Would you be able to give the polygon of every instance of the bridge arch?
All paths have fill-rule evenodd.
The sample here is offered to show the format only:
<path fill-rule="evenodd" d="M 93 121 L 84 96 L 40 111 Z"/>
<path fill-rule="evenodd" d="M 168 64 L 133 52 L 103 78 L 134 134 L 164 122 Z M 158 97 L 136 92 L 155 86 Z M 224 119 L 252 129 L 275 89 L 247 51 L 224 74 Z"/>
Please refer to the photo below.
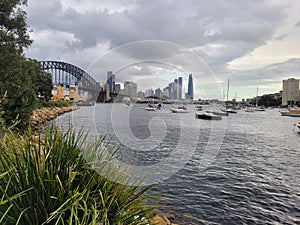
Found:
<path fill-rule="evenodd" d="M 80 88 L 81 89 L 88 90 L 94 92 L 101 91 L 102 89 L 101 85 L 91 76 L 86 72 L 80 68 L 74 65 L 65 62 L 57 61 L 40 61 L 41 66 L 43 70 L 47 71 L 52 73 L 52 76 L 55 76 L 53 83 L 57 84 L 62 83 L 68 85 L 71 83 L 71 77 L 66 75 L 69 74 L 75 78 L 75 82 Z M 68 77 L 67 79 L 65 78 Z"/>

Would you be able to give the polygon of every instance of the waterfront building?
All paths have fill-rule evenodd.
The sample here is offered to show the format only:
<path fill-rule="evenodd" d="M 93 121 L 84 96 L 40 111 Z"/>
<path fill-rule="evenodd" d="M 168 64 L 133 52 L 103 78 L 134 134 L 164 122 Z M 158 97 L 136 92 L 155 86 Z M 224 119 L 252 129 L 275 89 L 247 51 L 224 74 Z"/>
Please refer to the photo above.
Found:
<path fill-rule="evenodd" d="M 121 90 L 121 84 L 115 84 L 115 93 L 118 93 L 119 94 Z"/>
<path fill-rule="evenodd" d="M 110 101 L 110 89 L 109 84 L 105 82 L 103 86 L 103 90 L 105 91 L 104 100 L 104 102 L 106 102 Z"/>
<path fill-rule="evenodd" d="M 187 99 L 193 100 L 194 96 L 193 85 L 193 79 L 192 74 L 189 74 L 188 85 L 188 94 Z"/>
<path fill-rule="evenodd" d="M 283 80 L 282 97 L 282 105 L 291 105 L 295 104 L 300 101 L 300 96 L 299 79 L 291 78 L 287 79 L 289 80 Z"/>
<path fill-rule="evenodd" d="M 108 71 L 107 74 L 107 84 L 109 85 L 110 91 L 111 92 L 115 92 L 115 74 L 112 73 L 112 71 Z"/>
<path fill-rule="evenodd" d="M 145 97 L 145 93 L 141 91 L 138 91 L 138 95 L 137 93 L 138 97 L 139 98 L 144 98 Z"/>
<path fill-rule="evenodd" d="M 163 90 L 163 97 L 167 98 L 171 97 L 169 95 L 169 87 L 165 87 Z"/>
<path fill-rule="evenodd" d="M 130 81 L 126 81 L 125 83 L 124 81 L 124 94 L 129 96 L 136 97 L 137 95 L 137 84 L 134 82 Z"/>
<path fill-rule="evenodd" d="M 154 91 L 151 89 L 153 88 L 146 90 L 145 93 L 145 97 L 153 96 L 154 95 Z"/>
<path fill-rule="evenodd" d="M 157 97 L 162 97 L 162 92 L 160 88 L 158 88 L 157 90 L 156 88 L 154 95 Z"/>

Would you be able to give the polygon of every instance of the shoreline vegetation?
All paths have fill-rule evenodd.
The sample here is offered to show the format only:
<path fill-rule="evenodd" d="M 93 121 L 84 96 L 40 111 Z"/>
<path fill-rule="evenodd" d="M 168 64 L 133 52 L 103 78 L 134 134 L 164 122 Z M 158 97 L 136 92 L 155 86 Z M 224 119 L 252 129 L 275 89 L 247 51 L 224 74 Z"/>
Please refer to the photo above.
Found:
<path fill-rule="evenodd" d="M 1 195 L 0 208 L 0 224 L 76 224 L 80 225 L 87 224 L 103 225 L 114 224 L 151 224 L 168 225 L 173 224 L 162 214 L 158 213 L 156 204 L 148 204 L 152 197 L 144 194 L 150 187 L 142 188 L 138 186 L 129 186 L 114 182 L 96 172 L 95 168 L 106 171 L 110 171 L 118 177 L 122 183 L 126 183 L 126 171 L 120 171 L 117 167 L 102 162 L 108 162 L 114 158 L 106 153 L 113 151 L 102 145 L 103 138 L 92 144 L 85 143 L 85 135 L 81 130 L 78 134 L 70 129 L 64 132 L 59 131 L 55 126 L 50 126 L 43 134 L 39 133 L 38 138 L 29 132 L 21 135 L 8 131 L 0 140 L 0 191 Z M 88 159 L 94 159 L 91 163 Z"/>
<path fill-rule="evenodd" d="M 100 157 L 113 158 L 109 155 L 101 153 L 106 152 L 113 152 L 113 149 L 106 149 L 102 144 L 104 137 L 97 142 L 91 144 L 85 143 L 85 135 L 81 130 L 78 134 L 70 128 L 66 131 L 61 131 L 53 125 L 49 127 L 45 124 L 65 113 L 78 109 L 77 105 L 55 102 L 57 103 L 48 103 L 34 110 L 31 120 L 32 131 L 18 134 L 7 129 L 0 139 L 0 194 L 2 198 L 0 202 L 0 224 L 91 224 L 100 225 L 117 224 L 174 225 L 174 214 L 158 212 L 159 206 L 148 202 L 152 198 L 144 193 L 152 187 L 142 189 L 138 186 L 128 186 L 111 181 L 97 173 L 94 167 L 104 160 Z M 125 171 L 120 171 L 116 168 L 109 167 L 124 183 L 126 176 Z M 91 154 L 91 149 L 97 149 L 97 155 Z M 92 164 L 88 163 L 87 157 L 94 160 Z M 100 163 L 106 171 L 106 166 Z M 89 154 L 84 157 L 85 152 Z"/>

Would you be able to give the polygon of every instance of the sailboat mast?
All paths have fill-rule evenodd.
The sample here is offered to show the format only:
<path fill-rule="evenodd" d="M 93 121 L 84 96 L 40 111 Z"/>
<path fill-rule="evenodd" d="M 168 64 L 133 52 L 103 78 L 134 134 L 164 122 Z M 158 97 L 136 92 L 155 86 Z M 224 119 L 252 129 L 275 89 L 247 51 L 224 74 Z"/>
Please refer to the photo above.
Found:
<path fill-rule="evenodd" d="M 258 105 L 258 100 L 257 102 L 258 98 L 258 86 L 257 86 L 256 99 L 256 108 Z"/>
<path fill-rule="evenodd" d="M 229 89 L 229 85 L 230 79 L 228 79 L 227 86 L 227 103 L 228 101 Z"/>

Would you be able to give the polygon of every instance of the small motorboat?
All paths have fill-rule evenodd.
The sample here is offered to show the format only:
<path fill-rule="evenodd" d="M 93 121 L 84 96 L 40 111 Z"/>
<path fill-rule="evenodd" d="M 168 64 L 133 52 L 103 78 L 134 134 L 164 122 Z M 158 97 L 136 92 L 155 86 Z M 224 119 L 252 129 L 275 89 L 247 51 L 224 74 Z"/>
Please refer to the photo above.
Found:
<path fill-rule="evenodd" d="M 195 110 L 198 111 L 202 111 L 202 106 L 198 104 L 195 105 Z"/>
<path fill-rule="evenodd" d="M 246 107 L 245 112 L 255 112 L 256 110 L 252 108 L 247 108 Z"/>
<path fill-rule="evenodd" d="M 184 105 L 182 105 L 175 108 L 180 109 L 188 110 L 186 109 L 188 108 Z"/>
<path fill-rule="evenodd" d="M 259 109 L 258 107 L 254 109 L 256 110 L 254 111 L 265 111 L 265 109 L 261 107 Z"/>
<path fill-rule="evenodd" d="M 286 111 L 282 111 L 280 112 L 282 116 L 299 117 L 300 117 L 300 113 L 298 112 Z"/>
<path fill-rule="evenodd" d="M 143 108 L 147 111 L 156 111 L 157 109 L 155 105 L 148 104 L 148 105 Z"/>
<path fill-rule="evenodd" d="M 195 115 L 197 119 L 210 120 L 221 120 L 222 118 L 223 117 L 219 115 L 215 115 L 212 113 L 205 112 L 203 113 L 196 113 Z"/>
<path fill-rule="evenodd" d="M 178 108 L 171 108 L 169 109 L 173 112 L 171 113 L 188 113 L 188 111 L 186 109 L 177 107 Z"/>
<path fill-rule="evenodd" d="M 229 108 L 225 110 L 225 112 L 230 113 L 238 113 L 238 111 L 237 110 L 232 108 Z"/>
<path fill-rule="evenodd" d="M 219 110 L 216 110 L 212 111 L 206 111 L 207 113 L 211 113 L 215 115 L 222 116 L 228 116 L 228 112 L 226 112 Z"/>

